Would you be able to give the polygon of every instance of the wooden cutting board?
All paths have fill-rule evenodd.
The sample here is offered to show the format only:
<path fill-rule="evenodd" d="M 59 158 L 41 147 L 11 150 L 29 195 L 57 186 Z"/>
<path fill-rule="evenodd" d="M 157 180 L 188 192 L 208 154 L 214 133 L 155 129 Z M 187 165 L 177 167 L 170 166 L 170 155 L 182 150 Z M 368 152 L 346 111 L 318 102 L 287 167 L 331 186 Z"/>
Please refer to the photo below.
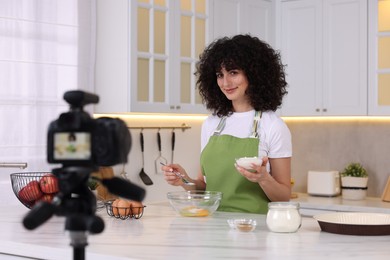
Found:
<path fill-rule="evenodd" d="M 114 177 L 114 172 L 112 167 L 99 167 L 99 171 L 97 172 L 92 173 L 91 175 L 101 179 L 108 179 Z M 98 198 L 104 201 L 113 200 L 117 198 L 118 197 L 114 195 L 109 192 L 103 185 L 99 184 L 99 185 L 97 188 L 97 192 Z"/>
<path fill-rule="evenodd" d="M 389 175 L 387 182 L 387 183 L 383 192 L 382 196 L 382 200 L 386 202 L 390 202 L 390 177 Z"/>

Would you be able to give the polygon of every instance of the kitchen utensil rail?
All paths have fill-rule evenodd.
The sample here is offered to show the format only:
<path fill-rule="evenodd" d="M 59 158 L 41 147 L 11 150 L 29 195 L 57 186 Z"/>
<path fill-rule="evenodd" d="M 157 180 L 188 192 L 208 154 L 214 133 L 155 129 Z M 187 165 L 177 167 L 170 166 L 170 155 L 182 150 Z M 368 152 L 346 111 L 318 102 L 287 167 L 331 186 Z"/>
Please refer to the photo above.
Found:
<path fill-rule="evenodd" d="M 147 129 L 182 129 L 182 131 L 184 131 L 191 128 L 191 126 L 187 125 L 188 124 L 184 123 L 179 126 L 128 126 L 128 129 L 142 129 L 140 130 Z"/>
<path fill-rule="evenodd" d="M 1 167 L 6 168 L 18 168 L 23 169 L 27 168 L 27 163 L 23 162 L 23 163 L 5 162 L 0 162 L 0 169 Z"/>

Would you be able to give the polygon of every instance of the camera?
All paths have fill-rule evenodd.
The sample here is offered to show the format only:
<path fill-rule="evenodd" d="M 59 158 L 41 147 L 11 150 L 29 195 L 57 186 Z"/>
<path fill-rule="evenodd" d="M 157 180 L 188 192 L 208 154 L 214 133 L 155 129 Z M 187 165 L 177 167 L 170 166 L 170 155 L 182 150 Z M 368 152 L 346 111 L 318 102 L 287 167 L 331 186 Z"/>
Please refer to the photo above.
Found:
<path fill-rule="evenodd" d="M 97 204 L 96 197 L 88 187 L 87 183 L 92 172 L 97 170 L 99 166 L 111 166 L 121 163 L 126 163 L 128 154 L 131 148 L 131 135 L 125 123 L 121 119 L 105 117 L 94 119 L 83 109 L 85 105 L 98 103 L 99 99 L 98 95 L 77 90 L 65 92 L 64 99 L 70 105 L 70 111 L 60 114 L 59 118 L 53 121 L 49 125 L 47 140 L 47 159 L 49 163 L 60 163 L 63 167 L 53 169 L 52 173 L 58 178 L 59 191 L 51 202 L 39 201 L 23 219 L 23 225 L 30 230 L 35 229 L 54 215 L 66 217 L 65 228 L 69 232 L 73 249 L 74 259 L 85 259 L 85 248 L 88 244 L 87 239 L 87 234 L 98 234 L 104 230 L 104 220 L 99 216 L 95 215 Z M 130 200 L 142 201 L 145 195 L 144 189 L 122 178 L 117 177 L 107 178 L 93 177 L 111 193 Z"/>
<path fill-rule="evenodd" d="M 56 163 L 74 166 L 112 166 L 121 163 L 126 163 L 128 154 L 131 148 L 131 136 L 125 123 L 121 120 L 117 118 L 102 117 L 95 119 L 83 110 L 84 105 L 99 103 L 99 97 L 94 94 L 75 90 L 64 93 L 64 99 L 70 106 L 70 111 L 60 114 L 59 118 L 50 123 L 48 131 L 47 142 L 47 158 L 49 163 Z"/>

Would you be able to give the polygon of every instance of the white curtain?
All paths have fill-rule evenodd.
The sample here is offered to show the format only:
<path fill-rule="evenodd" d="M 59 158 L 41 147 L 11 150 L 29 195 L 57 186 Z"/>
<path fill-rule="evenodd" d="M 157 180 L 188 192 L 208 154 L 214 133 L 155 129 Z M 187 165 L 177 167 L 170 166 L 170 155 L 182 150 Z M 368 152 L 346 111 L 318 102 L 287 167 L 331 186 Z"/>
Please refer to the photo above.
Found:
<path fill-rule="evenodd" d="M 94 93 L 94 75 L 96 0 L 0 0 L 0 162 L 28 162 L 28 168 L 24 171 L 38 171 L 49 170 L 53 166 L 46 163 L 46 147 L 47 131 L 49 123 L 58 118 L 60 113 L 68 110 L 68 106 L 63 100 L 63 95 L 66 90 L 81 89 Z M 0 168 L 0 173 L 4 172 L 5 168 Z M 10 176 L 6 176 L 8 182 Z M 13 172 L 19 171 L 14 168 Z"/>

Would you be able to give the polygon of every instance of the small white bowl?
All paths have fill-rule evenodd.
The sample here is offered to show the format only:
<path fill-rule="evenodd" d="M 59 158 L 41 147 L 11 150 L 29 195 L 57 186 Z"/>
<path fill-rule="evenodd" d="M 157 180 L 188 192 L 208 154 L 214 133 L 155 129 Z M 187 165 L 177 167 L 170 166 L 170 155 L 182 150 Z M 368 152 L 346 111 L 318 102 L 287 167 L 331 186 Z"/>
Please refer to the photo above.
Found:
<path fill-rule="evenodd" d="M 228 219 L 227 221 L 231 229 L 234 229 L 243 232 L 250 232 L 256 229 L 256 220 L 252 219 Z"/>
<path fill-rule="evenodd" d="M 236 163 L 237 165 L 249 170 L 252 169 L 252 164 L 259 165 L 263 164 L 262 163 L 262 158 L 256 157 L 244 157 L 236 159 Z"/>

